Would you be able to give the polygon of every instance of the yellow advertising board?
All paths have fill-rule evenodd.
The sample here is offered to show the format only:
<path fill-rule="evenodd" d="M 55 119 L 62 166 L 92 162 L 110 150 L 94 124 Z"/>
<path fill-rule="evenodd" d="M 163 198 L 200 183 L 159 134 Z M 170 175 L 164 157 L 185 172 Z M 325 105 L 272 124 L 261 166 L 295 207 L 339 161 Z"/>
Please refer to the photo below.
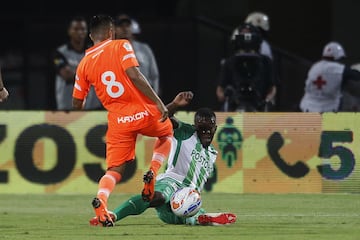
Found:
<path fill-rule="evenodd" d="M 296 193 L 349 192 L 360 193 L 360 171 L 356 164 L 360 156 L 359 142 L 360 130 L 356 123 L 360 121 L 360 114 L 350 113 L 327 114 L 305 113 L 223 113 L 217 112 L 218 127 L 214 139 L 213 144 L 219 153 L 214 174 L 205 186 L 205 191 L 218 192 L 247 193 Z M 105 135 L 107 127 L 106 122 L 107 113 L 102 111 L 76 112 L 26 111 L 0 111 L 0 193 L 95 193 L 97 189 L 97 182 L 104 172 L 105 166 Z M 152 154 L 154 138 L 139 136 L 136 147 L 136 160 L 127 170 L 122 182 L 116 186 L 115 192 L 138 193 L 142 186 L 142 175 L 147 171 Z M 175 117 L 185 122 L 192 123 L 194 112 L 178 112 Z"/>

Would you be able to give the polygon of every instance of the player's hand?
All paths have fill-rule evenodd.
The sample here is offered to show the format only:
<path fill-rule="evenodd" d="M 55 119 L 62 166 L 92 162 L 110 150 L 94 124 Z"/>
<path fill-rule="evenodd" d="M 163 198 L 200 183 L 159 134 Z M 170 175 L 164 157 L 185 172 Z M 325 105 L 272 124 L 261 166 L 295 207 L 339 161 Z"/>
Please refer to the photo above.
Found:
<path fill-rule="evenodd" d="M 161 115 L 160 122 L 164 122 L 168 117 L 169 116 L 169 112 L 167 108 L 164 104 L 158 104 L 158 108 L 161 113 Z"/>
<path fill-rule="evenodd" d="M 179 107 L 185 106 L 190 103 L 192 99 L 194 94 L 190 91 L 186 91 L 178 93 L 176 97 L 174 98 L 173 102 Z"/>
<path fill-rule="evenodd" d="M 0 91 L 0 102 L 2 102 L 6 101 L 9 95 L 9 94 L 6 88 L 5 87 L 1 90 L 3 91 Z"/>

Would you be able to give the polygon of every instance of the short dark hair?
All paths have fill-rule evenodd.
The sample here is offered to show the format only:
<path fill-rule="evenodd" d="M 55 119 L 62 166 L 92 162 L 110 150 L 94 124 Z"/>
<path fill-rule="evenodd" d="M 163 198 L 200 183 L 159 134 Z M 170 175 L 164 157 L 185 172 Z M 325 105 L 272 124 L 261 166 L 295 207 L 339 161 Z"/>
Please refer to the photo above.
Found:
<path fill-rule="evenodd" d="M 78 15 L 73 17 L 72 17 L 68 23 L 68 28 L 70 28 L 72 26 L 73 22 L 85 22 L 87 25 L 87 21 L 85 17 L 83 16 Z"/>
<path fill-rule="evenodd" d="M 124 13 L 119 13 L 121 14 L 116 15 L 115 20 L 114 22 L 115 26 L 120 26 L 125 23 L 127 24 L 131 24 L 132 22 L 132 18 L 128 15 Z"/>
<path fill-rule="evenodd" d="M 215 121 L 216 119 L 216 115 L 214 111 L 212 109 L 204 107 L 205 108 L 199 108 L 196 112 L 194 118 L 194 123 L 197 118 L 205 118 L 209 119 L 214 118 Z"/>
<path fill-rule="evenodd" d="M 114 21 L 112 17 L 108 15 L 100 14 L 99 15 L 95 15 L 91 18 L 90 22 L 90 26 L 89 28 L 91 32 L 95 32 L 100 30 L 101 29 L 109 27 L 110 25 L 114 23 Z"/>

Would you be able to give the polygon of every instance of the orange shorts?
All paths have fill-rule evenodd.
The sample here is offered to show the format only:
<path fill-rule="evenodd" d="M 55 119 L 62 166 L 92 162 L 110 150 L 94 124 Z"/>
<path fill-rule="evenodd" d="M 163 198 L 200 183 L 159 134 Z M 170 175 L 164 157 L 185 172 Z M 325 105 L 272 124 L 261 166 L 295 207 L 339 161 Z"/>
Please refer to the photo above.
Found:
<path fill-rule="evenodd" d="M 172 124 L 169 118 L 163 122 L 159 122 L 160 116 L 146 116 L 137 120 L 132 119 L 132 122 L 121 122 L 118 118 L 118 114 L 114 113 L 108 113 L 108 129 L 106 135 L 106 156 L 107 168 L 119 166 L 128 161 L 132 161 L 135 157 L 135 148 L 137 136 L 139 134 L 146 136 L 153 137 L 173 137 L 173 131 Z"/>

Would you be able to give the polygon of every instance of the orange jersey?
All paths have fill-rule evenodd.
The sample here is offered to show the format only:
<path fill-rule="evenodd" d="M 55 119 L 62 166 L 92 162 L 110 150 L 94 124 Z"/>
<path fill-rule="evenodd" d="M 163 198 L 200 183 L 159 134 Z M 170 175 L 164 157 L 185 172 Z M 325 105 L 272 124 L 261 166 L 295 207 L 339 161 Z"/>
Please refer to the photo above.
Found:
<path fill-rule="evenodd" d="M 86 50 L 85 56 L 80 62 L 77 69 L 73 93 L 73 98 L 84 99 L 88 93 L 91 84 L 94 86 L 97 95 L 102 104 L 109 112 L 116 113 L 122 116 L 133 118 L 136 114 L 143 113 L 152 116 L 161 114 L 154 103 L 141 92 L 137 88 L 129 78 L 125 71 L 127 68 L 140 66 L 139 65 L 132 47 L 129 41 L 124 39 L 120 40 L 112 40 L 108 39 Z"/>

